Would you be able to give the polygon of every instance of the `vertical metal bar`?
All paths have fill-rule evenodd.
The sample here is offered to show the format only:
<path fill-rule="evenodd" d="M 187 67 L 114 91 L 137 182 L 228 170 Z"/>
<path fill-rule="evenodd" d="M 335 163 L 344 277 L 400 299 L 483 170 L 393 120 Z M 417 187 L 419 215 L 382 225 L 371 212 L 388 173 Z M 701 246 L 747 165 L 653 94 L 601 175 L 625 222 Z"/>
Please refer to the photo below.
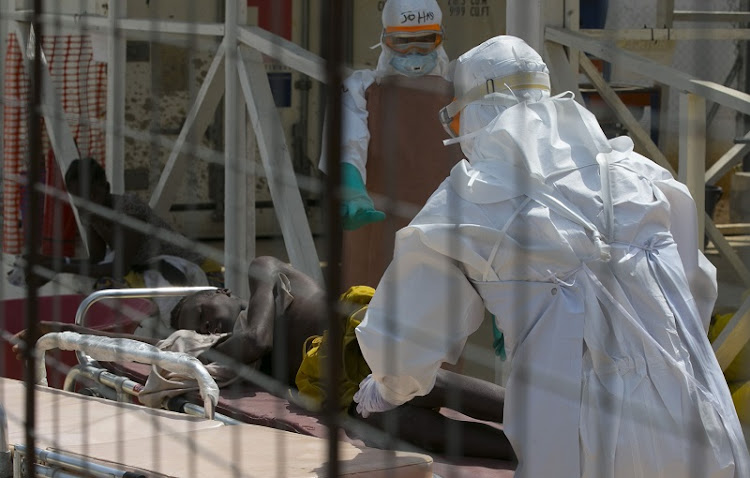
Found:
<path fill-rule="evenodd" d="M 25 250 L 27 257 L 25 272 L 27 278 L 33 277 L 33 270 L 39 259 L 39 249 L 41 242 L 41 217 L 36 212 L 42 200 L 42 194 L 36 187 L 40 178 L 39 163 L 42 159 L 41 117 L 42 73 L 41 43 L 43 31 L 40 17 L 42 13 L 42 0 L 34 0 L 31 23 L 32 33 L 28 47 L 33 52 L 32 73 L 29 77 L 30 81 L 28 113 L 29 117 L 28 130 L 27 185 L 28 203 L 24 218 Z M 25 306 L 25 327 L 27 331 L 27 346 L 24 352 L 25 365 L 24 379 L 27 391 L 25 403 L 25 443 L 29 450 L 28 459 L 28 476 L 35 476 L 35 371 L 35 345 L 39 335 L 38 324 L 38 310 L 37 303 L 38 291 L 36 281 L 28 285 Z"/>
<path fill-rule="evenodd" d="M 669 136 L 670 118 L 671 118 L 670 109 L 670 88 L 668 85 L 656 83 L 660 90 L 660 96 L 661 102 L 658 115 L 658 145 L 660 149 L 665 150 Z M 667 28 L 671 29 L 673 27 L 674 9 L 674 0 L 657 0 L 656 24 L 656 28 Z"/>
<path fill-rule="evenodd" d="M 225 259 L 226 271 L 225 282 L 227 287 L 235 291 L 248 290 L 243 268 L 240 264 L 246 263 L 245 250 L 245 214 L 243 204 L 246 197 L 245 193 L 246 183 L 242 173 L 242 159 L 239 148 L 238 119 L 243 111 L 242 105 L 237 103 L 240 97 L 237 70 L 237 63 L 239 59 L 237 32 L 238 17 L 240 10 L 238 0 L 226 0 L 225 7 L 225 89 L 224 102 L 225 122 L 224 129 L 225 139 L 224 143 L 225 169 Z"/>
<path fill-rule="evenodd" d="M 580 0 L 564 0 L 564 26 L 570 30 L 577 31 L 580 29 Z M 568 54 L 570 62 L 570 67 L 574 76 L 577 78 L 579 73 L 579 50 L 569 49 Z M 540 55 L 544 53 L 539 50 Z M 580 96 L 578 93 L 576 96 Z"/>
<path fill-rule="evenodd" d="M 327 99 L 328 129 L 325 133 L 329 148 L 328 173 L 326 179 L 326 219 L 328 243 L 326 277 L 328 318 L 330 318 L 329 326 L 330 350 L 329 357 L 341 357 L 342 341 L 342 325 L 337 299 L 341 286 L 341 272 L 340 265 L 342 241 L 342 228 L 339 210 L 340 206 L 340 186 L 341 182 L 340 157 L 342 117 L 341 91 L 343 80 L 342 64 L 344 47 L 342 22 L 345 17 L 344 8 L 350 4 L 341 0 L 329 0 L 323 4 L 322 14 L 323 50 L 326 61 L 327 82 Z M 339 476 L 339 467 L 338 432 L 339 428 L 338 407 L 338 378 L 341 373 L 341 365 L 339 360 L 327 360 L 326 367 L 328 380 L 326 389 L 328 398 L 324 404 L 324 419 L 329 431 L 328 470 L 327 476 Z"/>
<path fill-rule="evenodd" d="M 245 154 L 247 145 L 245 132 L 247 128 L 247 115 L 244 96 L 240 90 L 238 72 L 238 65 L 242 61 L 237 35 L 238 25 L 245 25 L 247 21 L 247 0 L 228 0 L 225 7 L 225 92 L 224 97 L 225 169 L 225 201 L 224 218 L 225 238 L 224 242 L 225 264 L 225 283 L 228 288 L 237 291 L 249 291 L 247 241 L 252 240 L 254 245 L 254 235 L 250 238 L 247 227 L 249 214 L 256 212 L 252 201 L 253 210 L 249 210 L 248 195 L 254 192 L 254 183 L 251 188 L 248 181 L 248 158 Z M 242 444 L 236 438 L 230 454 L 236 462 L 241 456 Z"/>
<path fill-rule="evenodd" d="M 5 409 L 1 403 L 0 405 L 0 477 L 5 478 L 12 475 L 12 453 L 9 440 L 8 433 L 7 415 Z"/>
<path fill-rule="evenodd" d="M 312 81 L 305 75 L 300 73 L 300 77 L 295 83 L 295 89 L 299 89 L 299 119 L 294 128 L 294 138 L 293 142 L 294 146 L 294 164 L 302 169 L 306 174 L 310 175 L 311 162 L 308 157 L 309 152 L 308 139 L 309 129 L 310 99 L 310 91 L 312 87 Z M 300 37 L 299 44 L 304 50 L 309 50 L 310 46 L 310 6 L 309 2 L 302 2 L 300 17 Z M 303 194 L 303 200 L 307 200 L 309 193 Z"/>
<path fill-rule="evenodd" d="M 236 245 L 237 251 L 237 260 L 236 264 L 238 279 L 235 284 L 236 291 L 249 291 L 249 285 L 247 272 L 249 259 L 248 250 L 247 242 L 249 238 L 247 223 L 249 214 L 254 217 L 255 209 L 249 210 L 248 200 L 249 188 L 256 186 L 248 182 L 249 164 L 249 156 L 245 154 L 247 147 L 247 135 L 243 133 L 248 129 L 248 115 L 244 97 L 239 87 L 239 78 L 235 74 L 235 81 L 237 96 L 234 101 L 237 106 L 237 112 L 234 123 L 237 155 L 236 159 L 235 198 L 238 207 L 232 218 L 236 223 L 238 236 Z M 247 0 L 237 0 L 237 15 L 235 21 L 235 38 L 238 26 L 247 26 L 248 11 Z M 235 40 L 236 62 L 233 71 L 238 72 L 237 64 L 242 60 L 239 49 L 239 41 Z"/>
<path fill-rule="evenodd" d="M 247 121 L 244 126 L 245 136 L 245 149 L 244 153 L 245 163 L 245 228 L 245 256 L 248 261 L 256 257 L 257 247 L 256 234 L 257 236 L 256 193 L 257 171 L 257 141 L 250 121 Z M 246 291 L 249 289 L 249 283 L 246 289 L 242 289 Z M 247 274 L 242 275 L 248 280 Z"/>
<path fill-rule="evenodd" d="M 747 91 L 750 84 L 750 42 L 745 41 L 741 43 L 738 54 L 741 58 L 742 68 L 744 70 L 741 75 L 741 78 L 738 82 L 738 88 L 742 91 Z M 740 124 L 742 128 L 741 134 L 745 134 L 750 128 L 750 118 L 746 115 L 741 115 Z M 750 154 L 744 156 L 742 163 L 742 171 L 746 172 L 750 171 Z M 750 0 L 741 0 L 740 5 L 740 11 L 750 11 Z M 750 23 L 740 24 L 741 27 L 750 28 Z"/>
<path fill-rule="evenodd" d="M 506 30 L 507 34 L 521 38 L 538 52 L 543 52 L 543 5 L 542 7 L 543 0 L 508 0 L 506 7 Z"/>
<path fill-rule="evenodd" d="M 122 132 L 122 127 L 124 118 L 125 98 L 124 78 L 125 74 L 125 40 L 122 32 L 119 27 L 119 21 L 127 11 L 125 2 L 110 1 L 108 7 L 108 16 L 110 31 L 108 36 L 107 51 L 108 56 L 107 77 L 106 141 L 105 166 L 113 194 L 119 195 L 124 193 L 124 144 Z"/>
<path fill-rule="evenodd" d="M 672 28 L 674 16 L 674 0 L 657 0 L 656 25 L 656 28 Z"/>
<path fill-rule="evenodd" d="M 682 183 L 686 184 L 696 204 L 698 224 L 698 242 L 700 250 L 704 250 L 705 208 L 705 185 L 704 181 L 706 160 L 706 103 L 705 98 L 689 93 L 682 93 L 680 97 L 679 156 L 678 179 Z"/>
<path fill-rule="evenodd" d="M 5 73 L 5 68 L 6 52 L 8 45 L 8 34 L 11 29 L 7 19 L 14 7 L 8 2 L 0 2 L 0 68 L 2 68 L 3 80 Z M 5 157 L 4 153 L 0 155 L 0 171 L 2 175 L 0 179 L 0 198 L 4 198 L 6 172 L 5 171 Z M 0 98 L 2 98 L 2 102 L 0 102 L 0 125 L 4 125 L 5 93 L 5 82 L 0 80 Z M 5 256 L 3 236 L 5 217 L 0 217 L 0 261 Z M 6 319 L 4 307 L 0 307 L 0 327 L 6 330 Z M 8 365 L 4 358 L 0 358 L 0 371 L 5 375 Z M 0 297 L 6 297 L 5 290 L 7 285 L 4 281 L 0 281 Z M 0 135 L 0 151 L 4 151 L 4 135 Z"/>

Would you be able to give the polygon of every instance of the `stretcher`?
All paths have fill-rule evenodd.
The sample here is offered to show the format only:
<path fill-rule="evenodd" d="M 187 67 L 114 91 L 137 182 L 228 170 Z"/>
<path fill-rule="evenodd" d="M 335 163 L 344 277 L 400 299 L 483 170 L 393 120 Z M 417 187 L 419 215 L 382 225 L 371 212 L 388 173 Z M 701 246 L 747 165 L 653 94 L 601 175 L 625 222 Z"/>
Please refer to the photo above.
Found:
<path fill-rule="evenodd" d="M 241 386 L 222 389 L 216 408 L 216 419 L 228 423 L 239 422 L 267 427 L 324 439 L 328 437 L 328 430 L 321 415 L 307 410 L 286 399 L 270 393 L 260 387 L 244 382 Z M 433 461 L 433 473 L 439 477 L 470 478 L 510 478 L 514 475 L 515 463 L 508 461 L 467 457 L 456 458 L 430 454 Z M 150 368 L 134 363 L 107 364 L 107 372 L 112 372 L 119 377 L 129 377 L 137 384 L 144 383 Z M 204 409 L 195 403 L 201 399 L 197 394 L 191 394 L 182 401 L 176 401 L 168 405 L 170 409 L 197 416 L 203 415 Z M 369 442 L 352 433 L 345 431 L 341 433 L 343 440 L 357 446 L 366 446 Z M 473 419 L 449 409 L 442 409 L 441 414 L 456 420 L 473 421 Z"/>
<path fill-rule="evenodd" d="M 215 420 L 215 407 L 220 393 L 216 382 L 197 359 L 185 354 L 161 351 L 153 346 L 135 340 L 76 334 L 72 332 L 47 333 L 37 341 L 36 350 L 39 360 L 35 378 L 40 384 L 46 383 L 45 351 L 58 348 L 84 354 L 93 362 L 115 359 L 153 365 L 193 376 L 198 382 L 205 416 L 198 417 L 54 389 L 42 385 L 34 386 L 36 409 L 33 428 L 35 437 L 34 452 L 38 476 L 118 476 L 130 478 L 152 476 L 277 476 L 304 477 L 326 475 L 329 440 L 255 425 Z M 406 451 L 384 451 L 343 442 L 338 445 L 338 475 L 363 477 L 432 478 L 432 459 L 427 455 Z M 0 403 L 4 405 L 6 423 L 0 423 L 0 435 L 5 437 L 0 455 L 4 459 L 1 476 L 22 477 L 30 449 L 24 442 L 25 434 L 27 391 L 25 383 L 4 377 L 0 382 Z"/>
<path fill-rule="evenodd" d="M 289 432 L 315 440 L 325 441 L 328 437 L 328 429 L 321 416 L 304 408 L 294 401 L 284 397 L 284 390 L 274 390 L 271 383 L 266 383 L 264 388 L 246 381 L 240 385 L 223 389 L 213 398 L 207 398 L 208 393 L 194 393 L 166 403 L 164 407 L 198 417 L 210 417 L 225 425 L 239 424 L 258 426 L 263 429 Z M 138 360 L 121 360 L 127 356 L 121 352 L 115 355 L 120 360 L 112 361 L 97 360 L 81 349 L 77 351 L 79 364 L 72 368 L 65 381 L 64 390 L 69 391 L 76 389 L 76 382 L 94 383 L 102 396 L 123 402 L 136 402 L 151 367 Z M 513 477 L 514 463 L 497 460 L 472 458 L 451 458 L 433 455 L 429 459 L 435 475 L 445 477 L 466 477 L 481 478 L 486 476 Z M 87 313 L 97 301 L 109 299 L 114 296 L 127 297 L 131 294 L 142 294 L 143 291 L 99 291 L 85 300 L 79 308 L 75 321 L 79 325 L 87 325 Z M 341 431 L 340 440 L 357 449 L 370 449 L 365 445 L 369 443 L 349 431 Z M 41 343 L 41 348 L 52 348 L 60 345 L 58 336 Z M 443 414 L 457 420 L 473 420 L 450 410 L 441 410 Z M 214 388 L 208 384 L 207 389 Z"/>
<path fill-rule="evenodd" d="M 113 476 L 134 478 L 155 476 L 188 477 L 202 476 L 211 477 L 248 477 L 271 476 L 300 477 L 322 476 L 326 475 L 327 441 L 317 438 L 256 425 L 244 424 L 228 426 L 218 421 L 103 399 L 37 385 L 35 389 L 36 409 L 35 424 L 37 476 Z M 429 456 L 408 452 L 393 452 L 339 443 L 339 476 L 366 477 L 430 478 L 432 462 Z M 20 478 L 27 450 L 25 446 L 24 413 L 27 390 L 23 382 L 0 377 L 0 401 L 3 405 L 7 422 L 3 432 L 5 449 L 0 451 L 2 476 Z"/>

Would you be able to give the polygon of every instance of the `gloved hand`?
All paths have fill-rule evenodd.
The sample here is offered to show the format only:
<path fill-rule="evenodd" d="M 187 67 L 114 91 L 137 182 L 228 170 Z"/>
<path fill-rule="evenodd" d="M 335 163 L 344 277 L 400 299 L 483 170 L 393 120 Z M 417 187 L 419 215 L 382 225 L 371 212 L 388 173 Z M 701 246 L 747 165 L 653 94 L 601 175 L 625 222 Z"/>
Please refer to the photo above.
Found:
<path fill-rule="evenodd" d="M 342 189 L 341 216 L 342 215 L 343 228 L 347 230 L 353 230 L 363 226 L 369 223 L 381 221 L 385 219 L 385 214 L 374 209 L 374 205 L 365 188 L 364 182 L 359 172 L 355 166 L 349 163 L 341 163 Z"/>
<path fill-rule="evenodd" d="M 367 418 L 370 413 L 384 412 L 396 408 L 397 406 L 386 401 L 381 395 L 378 389 L 375 381 L 370 373 L 359 385 L 359 389 L 354 395 L 353 399 L 357 404 L 356 410 L 363 418 Z"/>
<path fill-rule="evenodd" d="M 504 337 L 503 333 L 497 328 L 495 319 L 495 315 L 491 315 L 493 334 L 493 347 L 496 356 L 500 357 L 501 361 L 506 361 L 506 355 L 504 343 Z"/>

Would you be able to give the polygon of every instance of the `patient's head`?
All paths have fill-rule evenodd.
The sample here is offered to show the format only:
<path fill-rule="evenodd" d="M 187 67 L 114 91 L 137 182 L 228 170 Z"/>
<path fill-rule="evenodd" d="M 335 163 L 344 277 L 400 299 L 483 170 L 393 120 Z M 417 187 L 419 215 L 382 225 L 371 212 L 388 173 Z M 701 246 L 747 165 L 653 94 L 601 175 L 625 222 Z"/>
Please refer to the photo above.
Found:
<path fill-rule="evenodd" d="M 173 329 L 180 330 L 193 330 L 203 334 L 230 333 L 239 314 L 243 307 L 242 301 L 238 298 L 233 296 L 228 289 L 218 289 L 197 292 L 182 299 L 173 309 L 171 313 L 170 324 Z"/>

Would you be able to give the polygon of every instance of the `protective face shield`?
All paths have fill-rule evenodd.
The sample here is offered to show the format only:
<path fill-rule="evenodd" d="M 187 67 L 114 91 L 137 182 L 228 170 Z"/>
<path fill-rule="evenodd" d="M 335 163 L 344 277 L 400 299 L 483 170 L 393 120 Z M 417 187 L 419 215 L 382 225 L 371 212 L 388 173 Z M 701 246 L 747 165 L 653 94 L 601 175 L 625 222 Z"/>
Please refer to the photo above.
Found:
<path fill-rule="evenodd" d="M 439 119 L 450 136 L 457 137 L 465 133 L 479 130 L 507 108 L 522 101 L 536 101 L 549 96 L 551 90 L 548 70 L 539 54 L 520 39 L 512 36 L 497 36 L 468 51 L 457 60 L 454 78 L 455 100 L 439 112 Z M 466 112 L 461 120 L 461 111 L 470 110 Z"/>
<path fill-rule="evenodd" d="M 381 43 L 395 53 L 403 55 L 415 53 L 425 55 L 433 52 L 436 48 L 442 44 L 444 35 L 442 29 L 439 25 L 435 24 L 427 28 L 417 27 L 418 30 L 405 29 L 408 27 L 386 27 L 383 32 L 381 39 Z"/>

